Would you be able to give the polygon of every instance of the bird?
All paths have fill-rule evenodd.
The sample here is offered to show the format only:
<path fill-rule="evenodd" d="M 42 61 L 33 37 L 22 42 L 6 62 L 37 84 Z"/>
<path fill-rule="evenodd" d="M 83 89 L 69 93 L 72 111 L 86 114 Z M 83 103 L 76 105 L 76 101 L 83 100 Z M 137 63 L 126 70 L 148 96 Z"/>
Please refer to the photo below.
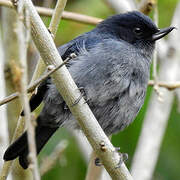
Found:
<path fill-rule="evenodd" d="M 133 11 L 115 15 L 109 17 L 100 23 L 92 30 L 81 35 L 67 43 L 59 47 L 58 51 L 63 60 L 69 59 L 67 67 L 77 86 L 83 90 L 82 93 L 101 127 L 108 136 L 123 130 L 132 123 L 144 103 L 150 72 L 150 67 L 155 46 L 155 42 L 171 32 L 176 27 L 170 27 L 159 29 L 149 17 L 137 11 Z M 67 127 L 75 129 L 81 129 L 78 123 L 71 113 L 68 107 L 56 88 L 56 86 L 53 82 L 51 77 L 49 77 L 38 86 L 36 94 L 33 94 L 29 102 L 31 111 L 33 111 L 43 102 L 43 108 L 36 120 L 37 124 L 35 131 L 35 135 L 37 155 L 55 132 L 61 127 Z M 28 168 L 28 153 L 27 132 L 25 131 L 19 138 L 8 147 L 4 154 L 3 160 L 7 161 L 15 159 L 19 156 L 19 163 L 24 169 Z"/>

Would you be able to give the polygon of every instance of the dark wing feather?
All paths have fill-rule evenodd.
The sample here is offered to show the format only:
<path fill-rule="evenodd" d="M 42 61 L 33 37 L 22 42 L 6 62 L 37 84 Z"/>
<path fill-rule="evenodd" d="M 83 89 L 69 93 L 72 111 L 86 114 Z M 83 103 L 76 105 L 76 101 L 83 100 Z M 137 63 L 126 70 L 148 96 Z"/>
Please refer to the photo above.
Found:
<path fill-rule="evenodd" d="M 88 32 L 63 45 L 58 48 L 58 51 L 62 58 L 64 60 L 69 57 L 73 53 L 77 56 L 81 54 L 84 51 L 88 51 L 93 47 L 98 44 L 101 40 L 101 37 L 97 35 L 90 32 Z M 29 102 L 30 104 L 30 106 L 31 112 L 35 110 L 41 103 L 48 89 L 48 84 L 51 83 L 51 79 L 49 76 L 47 79 L 40 84 L 37 90 L 37 93 L 32 95 Z M 23 110 L 21 114 L 22 116 L 24 115 L 24 111 Z M 69 62 L 69 67 L 71 64 L 71 62 Z"/>

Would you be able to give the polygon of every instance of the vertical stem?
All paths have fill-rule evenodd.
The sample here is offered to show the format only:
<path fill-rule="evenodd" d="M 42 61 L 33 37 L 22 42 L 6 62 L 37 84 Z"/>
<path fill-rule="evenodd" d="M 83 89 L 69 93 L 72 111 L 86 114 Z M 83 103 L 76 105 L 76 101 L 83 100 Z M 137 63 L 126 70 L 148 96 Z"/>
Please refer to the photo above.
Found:
<path fill-rule="evenodd" d="M 17 40 L 18 36 L 16 32 L 15 32 L 17 25 L 17 13 L 13 10 L 6 8 L 2 8 L 2 20 L 3 42 L 3 47 L 4 59 L 5 67 L 2 69 L 6 69 L 5 70 L 6 94 L 9 94 L 15 91 L 17 91 L 18 78 L 19 60 L 20 58 L 18 48 L 19 50 L 19 45 Z M 18 117 L 20 113 L 21 109 L 20 105 L 19 100 L 15 100 L 15 101 L 8 104 L 7 107 L 8 126 L 10 139 L 13 141 L 22 134 L 22 133 L 24 129 L 24 119 L 19 119 L 18 124 L 22 124 L 18 128 L 14 134 L 14 129 L 16 126 Z M 12 175 L 15 180 L 27 179 L 27 180 L 31 178 L 29 170 L 25 171 L 17 165 L 20 164 L 16 161 L 13 167 L 13 170 Z M 0 179 L 3 180 L 7 178 L 10 169 L 12 164 L 12 162 L 4 162 L 3 166 L 0 173 Z"/>
<path fill-rule="evenodd" d="M 20 62 L 21 74 L 20 83 L 20 87 L 19 91 L 20 93 L 21 102 L 24 108 L 25 116 L 25 120 L 27 128 L 28 145 L 29 149 L 29 156 L 30 166 L 32 169 L 33 175 L 33 179 L 35 180 L 39 180 L 40 178 L 39 174 L 38 169 L 36 154 L 35 132 L 35 123 L 34 125 L 32 120 L 31 122 L 31 116 L 28 98 L 26 88 L 27 90 L 27 84 L 28 80 L 27 75 L 27 60 L 26 62 L 27 56 L 27 48 L 29 40 L 30 32 L 30 22 L 28 13 L 27 9 L 24 9 L 24 2 L 23 0 L 19 0 L 17 10 L 19 19 L 17 28 L 18 38 L 19 45 Z M 25 24 L 26 26 L 24 31 L 24 26 L 23 22 L 25 19 Z"/>

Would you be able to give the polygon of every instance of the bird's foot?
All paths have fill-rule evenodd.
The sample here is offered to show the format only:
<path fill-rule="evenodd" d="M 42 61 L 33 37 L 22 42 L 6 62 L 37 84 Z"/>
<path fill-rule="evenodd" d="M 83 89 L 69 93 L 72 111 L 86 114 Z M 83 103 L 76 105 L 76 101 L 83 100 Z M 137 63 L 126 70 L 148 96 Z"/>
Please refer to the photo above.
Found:
<path fill-rule="evenodd" d="M 128 154 L 126 153 L 119 153 L 120 158 L 118 163 L 116 167 L 114 168 L 120 168 L 122 164 L 128 160 Z"/>
<path fill-rule="evenodd" d="M 79 99 L 76 99 L 72 106 L 74 106 L 79 103 L 82 97 L 85 99 L 85 103 L 87 103 L 89 100 L 86 95 L 86 93 L 84 87 L 81 87 L 77 89 L 80 90 L 81 93 L 79 97 L 77 98 Z"/>
<path fill-rule="evenodd" d="M 126 153 L 121 153 L 119 152 L 120 148 L 121 147 L 115 147 L 115 151 L 118 152 L 118 153 L 120 157 L 120 159 L 116 167 L 114 168 L 120 168 L 123 163 L 128 160 L 128 154 Z M 95 165 L 97 166 L 101 166 L 102 164 L 99 158 L 96 158 L 95 161 Z"/>
<path fill-rule="evenodd" d="M 102 164 L 99 158 L 96 158 L 94 162 L 96 166 L 102 166 Z"/>
<path fill-rule="evenodd" d="M 128 160 L 128 154 L 126 153 L 122 153 L 118 151 L 120 151 L 120 147 L 115 147 L 115 151 L 118 152 L 118 153 L 120 157 L 119 163 L 117 164 L 116 168 L 120 168 L 123 163 Z"/>

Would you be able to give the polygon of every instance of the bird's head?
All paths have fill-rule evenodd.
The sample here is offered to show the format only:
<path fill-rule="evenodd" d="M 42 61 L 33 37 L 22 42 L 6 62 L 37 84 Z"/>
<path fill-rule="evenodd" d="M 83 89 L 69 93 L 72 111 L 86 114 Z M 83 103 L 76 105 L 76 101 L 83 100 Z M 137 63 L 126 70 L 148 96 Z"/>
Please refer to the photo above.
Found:
<path fill-rule="evenodd" d="M 121 39 L 129 43 L 133 44 L 137 44 L 142 41 L 144 45 L 147 42 L 153 45 L 155 41 L 163 37 L 173 30 L 174 28 L 175 27 L 170 27 L 162 29 L 159 29 L 149 17 L 137 11 L 133 11 L 124 14 L 120 14 L 112 16 L 108 18 L 98 25 L 98 27 L 102 33 L 105 33 L 117 39 Z"/>

